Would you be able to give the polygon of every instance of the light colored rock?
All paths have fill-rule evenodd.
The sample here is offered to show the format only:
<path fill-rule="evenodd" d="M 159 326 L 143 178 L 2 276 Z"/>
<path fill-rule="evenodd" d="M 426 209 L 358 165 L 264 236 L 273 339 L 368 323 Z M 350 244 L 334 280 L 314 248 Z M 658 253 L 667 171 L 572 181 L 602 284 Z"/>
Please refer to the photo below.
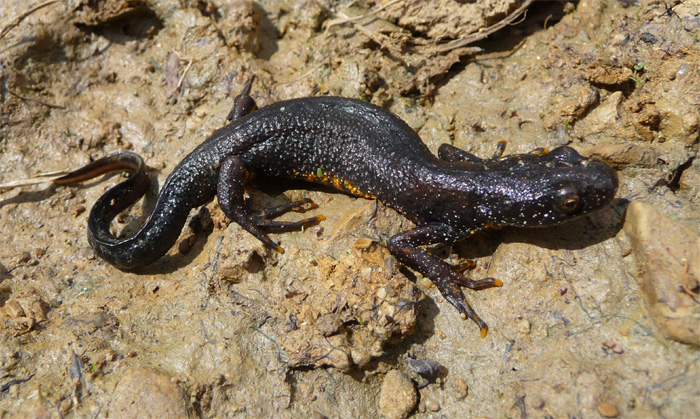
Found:
<path fill-rule="evenodd" d="M 182 390 L 172 381 L 171 377 L 152 369 L 144 368 L 135 368 L 127 371 L 118 382 L 114 391 L 114 396 L 110 402 L 109 413 L 109 418 L 187 418 L 188 414 L 186 402 Z"/>
<path fill-rule="evenodd" d="M 683 289 L 684 284 L 687 289 L 694 289 L 700 280 L 700 237 L 692 231 L 658 211 L 651 205 L 638 201 L 634 201 L 628 206 L 624 229 L 629 236 L 636 256 L 643 287 L 651 317 L 666 337 L 680 342 L 700 345 L 700 307 Z"/>

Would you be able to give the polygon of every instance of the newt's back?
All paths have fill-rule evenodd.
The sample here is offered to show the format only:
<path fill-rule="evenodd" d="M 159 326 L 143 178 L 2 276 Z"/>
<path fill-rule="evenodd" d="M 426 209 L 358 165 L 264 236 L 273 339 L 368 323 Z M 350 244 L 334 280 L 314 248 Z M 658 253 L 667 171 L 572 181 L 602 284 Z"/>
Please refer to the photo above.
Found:
<path fill-rule="evenodd" d="M 242 151 L 232 153 L 240 155 L 248 168 L 255 172 L 270 176 L 292 178 L 324 183 L 358 196 L 370 197 L 385 196 L 396 189 L 402 181 L 408 179 L 418 168 L 437 160 L 414 131 L 402 120 L 386 110 L 359 100 L 331 97 L 318 97 L 283 101 L 257 110 L 220 131 L 228 131 L 229 141 L 235 144 L 242 140 L 248 145 Z"/>

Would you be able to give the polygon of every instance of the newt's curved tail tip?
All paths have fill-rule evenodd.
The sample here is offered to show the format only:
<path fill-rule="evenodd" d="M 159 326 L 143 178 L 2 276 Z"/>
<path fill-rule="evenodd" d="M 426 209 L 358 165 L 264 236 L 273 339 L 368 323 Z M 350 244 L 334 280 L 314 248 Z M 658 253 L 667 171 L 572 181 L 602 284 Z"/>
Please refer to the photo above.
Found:
<path fill-rule="evenodd" d="M 493 283 L 493 286 L 498 287 L 502 287 L 503 285 L 503 284 L 501 280 L 495 279 Z"/>

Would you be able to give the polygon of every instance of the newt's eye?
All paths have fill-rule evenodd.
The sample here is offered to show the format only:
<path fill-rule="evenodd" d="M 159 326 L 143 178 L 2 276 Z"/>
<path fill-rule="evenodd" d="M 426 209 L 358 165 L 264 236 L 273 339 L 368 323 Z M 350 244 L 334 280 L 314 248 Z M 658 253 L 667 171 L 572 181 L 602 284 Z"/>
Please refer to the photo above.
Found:
<path fill-rule="evenodd" d="M 575 212 L 580 206 L 580 197 L 577 190 L 572 187 L 564 187 L 556 192 L 557 197 L 556 204 L 558 209 L 562 212 L 568 214 Z"/>

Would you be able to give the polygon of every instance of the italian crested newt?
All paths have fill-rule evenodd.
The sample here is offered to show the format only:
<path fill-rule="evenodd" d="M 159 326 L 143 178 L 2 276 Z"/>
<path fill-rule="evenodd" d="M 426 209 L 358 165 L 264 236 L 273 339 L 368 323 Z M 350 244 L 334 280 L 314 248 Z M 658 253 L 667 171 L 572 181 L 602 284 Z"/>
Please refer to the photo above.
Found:
<path fill-rule="evenodd" d="M 402 120 L 386 110 L 358 100 L 335 97 L 313 97 L 283 101 L 258 109 L 249 94 L 250 81 L 237 98 L 229 118 L 231 123 L 216 131 L 177 165 L 165 182 L 150 217 L 136 234 L 122 239 L 110 233 L 110 223 L 118 214 L 143 196 L 149 184 L 143 160 L 136 153 L 126 152 L 109 155 L 53 181 L 60 185 L 75 184 L 108 172 L 124 169 L 132 175 L 102 195 L 91 210 L 88 221 L 88 238 L 97 255 L 120 269 L 128 271 L 151 264 L 163 256 L 176 242 L 191 210 L 209 202 L 215 195 L 224 214 L 273 249 L 283 251 L 264 231 L 281 231 L 298 228 L 325 219 L 319 216 L 292 222 L 273 221 L 273 217 L 312 201 L 297 201 L 280 207 L 258 211 L 250 208 L 245 186 L 253 174 L 298 179 L 326 184 L 355 196 L 378 199 L 415 223 L 415 228 L 392 236 L 387 243 L 388 249 L 400 262 L 429 278 L 449 302 L 466 318 L 474 320 L 484 337 L 488 328 L 466 301 L 461 287 L 479 289 L 502 286 L 501 281 L 491 278 L 472 280 L 461 274 L 462 270 L 425 251 L 421 246 L 458 241 L 488 227 L 502 226 L 535 227 L 555 225 L 588 214 L 605 206 L 614 198 L 618 185 L 617 173 L 601 161 L 583 157 L 570 147 L 502 157 L 502 146 L 491 159 L 483 159 L 447 144 L 440 146 L 437 156 L 433 155 L 415 132 Z"/>

